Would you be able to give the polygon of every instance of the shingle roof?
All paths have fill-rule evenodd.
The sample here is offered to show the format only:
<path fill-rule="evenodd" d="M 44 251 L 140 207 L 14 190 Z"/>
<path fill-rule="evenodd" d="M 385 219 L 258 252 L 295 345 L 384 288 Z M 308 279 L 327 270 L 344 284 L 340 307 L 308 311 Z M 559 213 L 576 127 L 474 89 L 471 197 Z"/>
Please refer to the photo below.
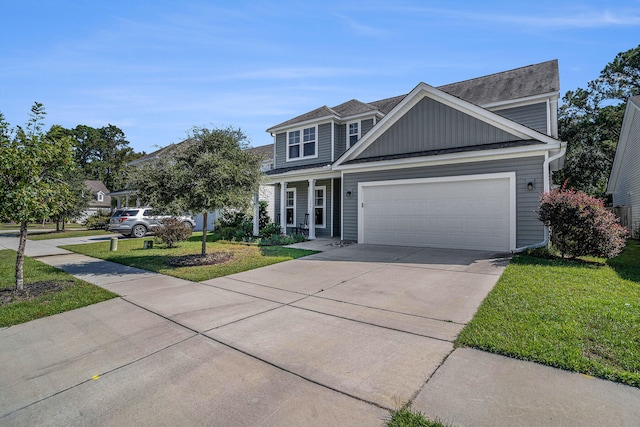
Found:
<path fill-rule="evenodd" d="M 261 146 L 248 149 L 260 156 L 265 160 L 268 160 L 273 159 L 274 153 L 274 144 L 269 144 Z"/>
<path fill-rule="evenodd" d="M 84 183 L 88 190 L 89 190 L 93 193 L 97 193 L 97 192 L 101 191 L 105 194 L 109 194 L 109 191 L 101 180 L 85 180 Z"/>
<path fill-rule="evenodd" d="M 557 59 L 476 78 L 437 87 L 438 89 L 457 97 L 480 106 L 497 102 L 519 99 L 536 95 L 556 92 L 560 90 Z M 334 115 L 340 118 L 344 118 L 369 111 L 373 112 L 378 111 L 383 114 L 388 114 L 407 94 L 367 103 L 353 99 L 332 108 L 324 106 L 276 125 L 267 130 L 269 132 L 273 129 Z"/>
<path fill-rule="evenodd" d="M 438 89 L 477 105 L 483 105 L 496 102 L 523 98 L 536 95 L 560 91 L 557 59 L 545 62 L 527 66 L 490 75 L 441 86 Z"/>

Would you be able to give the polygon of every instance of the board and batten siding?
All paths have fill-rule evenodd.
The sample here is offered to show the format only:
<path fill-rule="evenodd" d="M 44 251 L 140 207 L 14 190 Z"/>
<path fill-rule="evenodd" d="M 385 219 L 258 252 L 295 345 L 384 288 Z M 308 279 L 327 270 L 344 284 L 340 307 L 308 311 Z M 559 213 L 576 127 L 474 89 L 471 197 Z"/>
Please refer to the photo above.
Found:
<path fill-rule="evenodd" d="M 543 190 L 543 168 L 544 157 L 538 156 L 514 159 L 435 166 L 354 173 L 344 173 L 343 178 L 343 240 L 358 241 L 358 182 L 364 182 L 439 177 L 507 172 L 516 172 L 516 246 L 520 247 L 540 242 L 544 239 L 544 228 L 542 223 L 538 220 L 537 213 L 540 195 Z M 526 186 L 528 181 L 535 181 L 536 188 L 529 192 Z M 352 193 L 351 198 L 346 195 L 347 191 Z"/>
<path fill-rule="evenodd" d="M 497 114 L 538 131 L 544 134 L 550 134 L 550 130 L 548 129 L 547 112 L 547 106 L 546 101 L 542 103 L 540 103 L 492 111 Z"/>
<path fill-rule="evenodd" d="M 624 157 L 619 169 L 619 174 L 615 190 L 613 194 L 613 206 L 631 206 L 631 226 L 633 232 L 637 232 L 640 227 L 640 111 L 635 111 L 629 134 L 629 138 L 626 142 L 626 146 L 625 153 L 620 153 Z"/>
<path fill-rule="evenodd" d="M 469 115 L 429 98 L 424 98 L 415 105 L 365 150 L 357 158 L 364 158 L 462 147 L 521 140 L 516 136 Z"/>
<path fill-rule="evenodd" d="M 298 166 L 302 166 L 324 162 L 331 163 L 331 123 L 324 123 L 317 126 L 317 146 L 318 156 L 311 158 L 294 160 L 287 162 L 287 132 L 284 132 L 276 134 L 275 143 L 276 146 L 275 151 L 276 156 L 275 163 L 275 169 Z"/>
<path fill-rule="evenodd" d="M 304 223 L 305 214 L 308 213 L 308 191 L 309 185 L 308 181 L 287 182 L 287 189 L 296 189 L 296 209 L 295 226 Z M 330 237 L 332 232 L 331 225 L 333 212 L 332 183 L 331 179 L 324 180 L 317 180 L 315 184 L 316 187 L 326 186 L 325 203 L 325 228 L 320 228 L 316 227 L 316 237 Z M 274 187 L 275 195 L 275 201 L 274 205 L 276 214 L 280 213 L 280 186 L 279 184 Z"/>

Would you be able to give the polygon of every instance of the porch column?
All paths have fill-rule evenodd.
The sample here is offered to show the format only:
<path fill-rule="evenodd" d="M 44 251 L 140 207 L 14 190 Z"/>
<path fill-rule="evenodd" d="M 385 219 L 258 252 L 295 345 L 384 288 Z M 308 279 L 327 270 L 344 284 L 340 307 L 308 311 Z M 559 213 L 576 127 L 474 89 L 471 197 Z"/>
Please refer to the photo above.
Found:
<path fill-rule="evenodd" d="M 315 185 L 316 179 L 309 179 L 308 198 L 308 208 L 307 212 L 309 213 L 309 233 L 308 237 L 311 241 L 316 238 L 315 231 Z"/>
<path fill-rule="evenodd" d="M 259 194 L 256 192 L 254 195 L 254 208 L 253 229 L 253 236 L 255 237 L 259 236 Z"/>
<path fill-rule="evenodd" d="M 128 193 L 125 197 L 125 207 L 129 207 L 129 196 Z"/>
<path fill-rule="evenodd" d="M 286 189 L 287 183 L 283 180 L 280 184 L 280 219 L 281 233 L 286 235 Z"/>

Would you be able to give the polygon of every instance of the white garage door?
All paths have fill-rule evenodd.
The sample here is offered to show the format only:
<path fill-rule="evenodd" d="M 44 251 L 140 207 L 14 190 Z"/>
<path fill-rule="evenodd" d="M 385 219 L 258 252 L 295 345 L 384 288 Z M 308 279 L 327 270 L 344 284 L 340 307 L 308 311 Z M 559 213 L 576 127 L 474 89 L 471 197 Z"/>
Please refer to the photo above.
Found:
<path fill-rule="evenodd" d="M 515 247 L 515 173 L 440 178 L 363 183 L 359 184 L 359 213 L 358 217 L 359 243 L 410 246 L 421 246 L 464 249 L 507 251 Z"/>

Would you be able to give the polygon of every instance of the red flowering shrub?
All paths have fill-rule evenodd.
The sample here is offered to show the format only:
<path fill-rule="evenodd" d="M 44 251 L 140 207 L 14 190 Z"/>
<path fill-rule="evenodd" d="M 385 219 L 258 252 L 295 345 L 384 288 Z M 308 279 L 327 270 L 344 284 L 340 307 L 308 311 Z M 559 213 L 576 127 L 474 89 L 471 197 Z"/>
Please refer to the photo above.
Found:
<path fill-rule="evenodd" d="M 561 252 L 562 256 L 568 255 L 573 258 L 588 255 L 612 258 L 619 254 L 625 246 L 625 239 L 628 234 L 628 230 L 620 225 L 619 221 L 614 214 L 606 209 L 602 200 L 592 197 L 581 191 L 568 190 L 563 187 L 555 189 L 543 194 L 540 201 L 539 219 L 552 230 L 551 239 L 552 244 Z"/>
<path fill-rule="evenodd" d="M 160 220 L 161 226 L 154 230 L 156 242 L 162 242 L 167 245 L 168 248 L 173 248 L 178 242 L 185 241 L 191 236 L 192 232 L 191 226 L 183 223 L 179 220 L 175 218 L 168 217 Z"/>

